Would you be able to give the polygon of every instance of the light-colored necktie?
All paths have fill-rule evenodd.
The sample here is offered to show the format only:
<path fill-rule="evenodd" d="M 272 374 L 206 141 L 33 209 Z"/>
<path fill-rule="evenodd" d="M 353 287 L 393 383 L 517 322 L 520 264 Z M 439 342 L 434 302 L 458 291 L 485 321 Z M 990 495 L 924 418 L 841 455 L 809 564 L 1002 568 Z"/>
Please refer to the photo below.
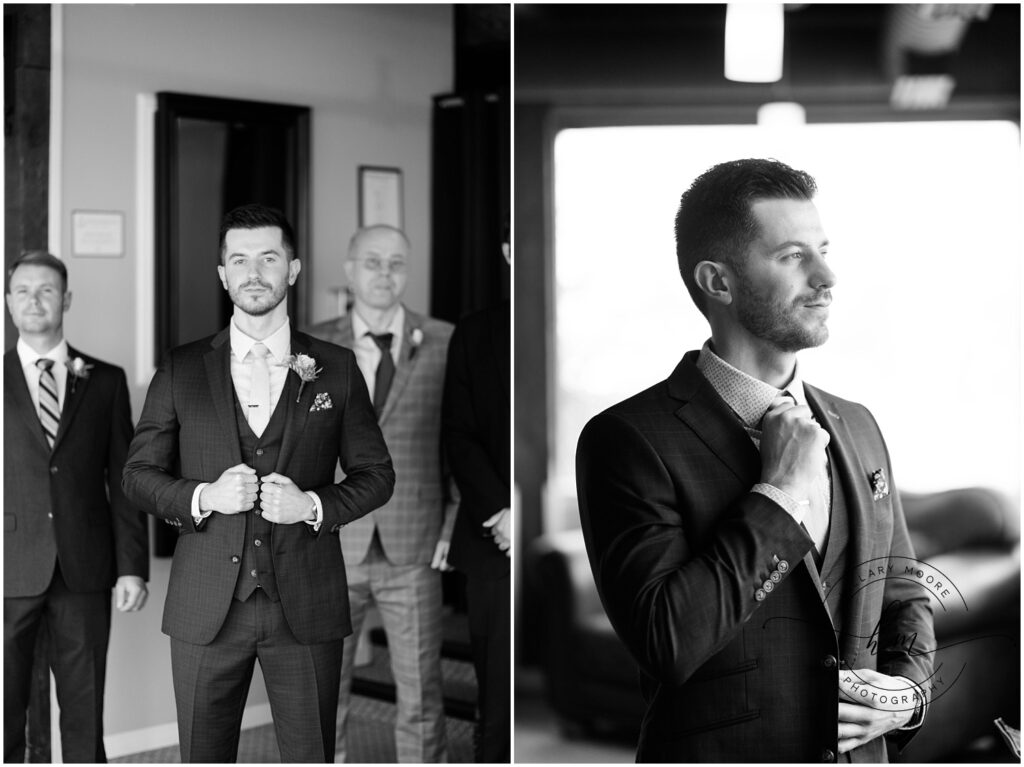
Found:
<path fill-rule="evenodd" d="M 268 349 L 263 343 L 256 343 L 251 347 L 252 367 L 250 393 L 250 401 L 248 407 L 248 420 L 250 427 L 257 437 L 261 436 L 268 424 L 271 416 L 270 374 L 267 359 Z"/>
<path fill-rule="evenodd" d="M 53 359 L 41 358 L 35 362 L 40 371 L 39 388 L 39 417 L 50 448 L 54 445 L 59 426 L 60 416 L 60 410 L 55 377 L 52 371 L 54 363 Z"/>

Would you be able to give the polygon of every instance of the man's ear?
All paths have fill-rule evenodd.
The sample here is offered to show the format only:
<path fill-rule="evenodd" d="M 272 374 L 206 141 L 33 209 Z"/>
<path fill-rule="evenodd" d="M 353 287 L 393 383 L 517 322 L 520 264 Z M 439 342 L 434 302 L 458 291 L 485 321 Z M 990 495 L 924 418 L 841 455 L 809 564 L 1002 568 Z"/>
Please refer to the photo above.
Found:
<path fill-rule="evenodd" d="M 704 260 L 698 263 L 694 269 L 694 280 L 699 289 L 707 296 L 709 301 L 717 302 L 722 305 L 728 305 L 732 303 L 731 282 L 731 277 L 726 266 L 722 263 Z"/>

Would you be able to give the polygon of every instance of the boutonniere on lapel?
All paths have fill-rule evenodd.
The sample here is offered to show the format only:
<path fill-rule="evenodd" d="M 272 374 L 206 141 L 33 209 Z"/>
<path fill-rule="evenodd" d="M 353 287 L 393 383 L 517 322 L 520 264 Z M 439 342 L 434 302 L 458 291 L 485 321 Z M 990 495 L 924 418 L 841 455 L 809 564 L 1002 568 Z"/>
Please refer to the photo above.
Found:
<path fill-rule="evenodd" d="M 87 379 L 94 366 L 90 364 L 86 364 L 84 360 L 80 357 L 66 360 L 65 364 L 71 377 L 71 390 L 74 394 L 76 384 L 79 379 Z"/>
<path fill-rule="evenodd" d="M 871 485 L 873 494 L 873 498 L 876 502 L 889 495 L 889 488 L 884 468 L 879 468 L 872 472 L 871 477 Z"/>
<path fill-rule="evenodd" d="M 332 409 L 333 407 L 333 403 L 329 394 L 330 393 L 322 392 L 316 394 L 313 403 L 309 409 L 309 412 L 317 412 Z"/>
<path fill-rule="evenodd" d="M 414 357 L 419 346 L 423 343 L 424 337 L 423 331 L 418 327 L 413 327 L 409 333 L 409 341 L 411 349 L 410 354 L 410 360 Z"/>
<path fill-rule="evenodd" d="M 305 382 L 312 382 L 316 381 L 323 368 L 316 368 L 316 361 L 314 358 L 304 354 L 288 355 L 284 360 L 283 365 L 288 367 L 300 377 L 300 387 L 296 400 L 297 404 L 300 399 Z"/>

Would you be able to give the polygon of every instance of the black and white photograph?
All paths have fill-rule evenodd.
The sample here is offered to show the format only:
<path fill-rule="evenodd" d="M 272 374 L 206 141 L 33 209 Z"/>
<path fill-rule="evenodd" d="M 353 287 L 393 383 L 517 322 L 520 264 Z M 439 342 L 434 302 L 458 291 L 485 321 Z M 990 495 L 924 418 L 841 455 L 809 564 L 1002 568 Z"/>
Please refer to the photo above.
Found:
<path fill-rule="evenodd" d="M 511 209 L 510 4 L 5 4 L 4 5 L 7 320 L 4 365 L 4 762 L 101 763 L 370 763 L 511 762 L 511 524 L 510 268 L 506 256 Z"/>
<path fill-rule="evenodd" d="M 582 6 L 517 3 L 514 8 L 515 234 L 515 473 L 517 494 L 515 760 L 522 763 L 700 762 L 1018 762 L 1020 704 L 1020 9 L 1018 5 L 675 4 Z"/>

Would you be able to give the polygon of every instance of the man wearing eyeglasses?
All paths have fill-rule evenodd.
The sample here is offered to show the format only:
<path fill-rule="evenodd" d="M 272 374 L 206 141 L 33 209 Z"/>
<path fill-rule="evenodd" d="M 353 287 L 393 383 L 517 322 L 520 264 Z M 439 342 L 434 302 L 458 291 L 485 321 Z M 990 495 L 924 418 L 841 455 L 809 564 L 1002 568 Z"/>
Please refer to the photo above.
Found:
<path fill-rule="evenodd" d="M 397 694 L 396 749 L 397 761 L 419 763 L 447 761 L 440 660 L 442 592 L 440 570 L 450 569 L 446 561 L 458 499 L 446 497 L 440 445 L 441 406 L 446 358 L 453 325 L 414 312 L 401 303 L 408 281 L 410 243 L 401 229 L 376 224 L 357 231 L 350 241 L 345 271 L 354 304 L 347 315 L 310 327 L 310 334 L 352 349 L 370 392 L 382 431 L 394 464 L 397 478 L 394 495 L 387 504 L 346 527 L 340 537 L 347 573 L 353 635 L 345 640 L 339 708 L 338 761 L 347 761 L 346 731 L 356 644 L 369 604 L 376 603 L 385 629 Z"/>

